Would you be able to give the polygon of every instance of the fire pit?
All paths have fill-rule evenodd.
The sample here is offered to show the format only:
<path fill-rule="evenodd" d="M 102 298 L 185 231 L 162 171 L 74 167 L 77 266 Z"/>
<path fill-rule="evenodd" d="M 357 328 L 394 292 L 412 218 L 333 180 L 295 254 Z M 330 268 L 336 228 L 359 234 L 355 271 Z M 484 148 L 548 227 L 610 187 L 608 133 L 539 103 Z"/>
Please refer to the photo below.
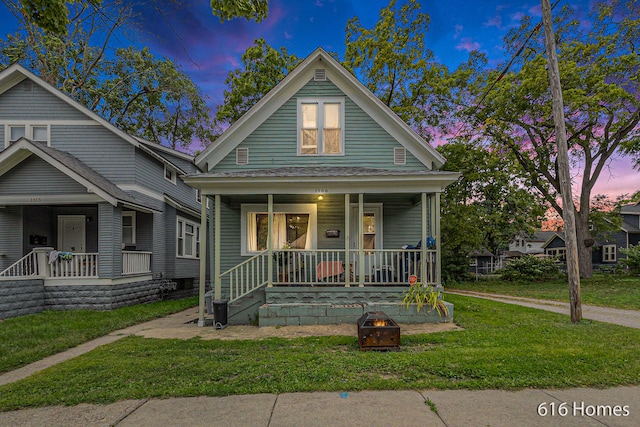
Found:
<path fill-rule="evenodd" d="M 400 328 L 397 323 L 382 311 L 365 312 L 357 321 L 357 330 L 360 350 L 400 350 Z"/>

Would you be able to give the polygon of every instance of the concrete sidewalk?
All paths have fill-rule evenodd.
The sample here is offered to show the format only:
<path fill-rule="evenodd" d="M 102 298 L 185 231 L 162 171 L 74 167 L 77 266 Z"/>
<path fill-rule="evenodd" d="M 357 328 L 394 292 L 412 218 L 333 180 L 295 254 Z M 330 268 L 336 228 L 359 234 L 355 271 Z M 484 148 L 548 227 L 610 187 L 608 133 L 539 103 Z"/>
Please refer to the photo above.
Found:
<path fill-rule="evenodd" d="M 137 426 L 183 426 L 272 427 L 298 426 L 313 427 L 341 426 L 358 427 L 387 426 L 417 427 L 432 426 L 454 427 L 481 426 L 640 426 L 640 387 L 619 387 L 605 390 L 583 389 L 556 390 L 488 391 L 395 391 L 331 392 L 244 395 L 221 397 L 178 398 L 163 400 L 129 400 L 107 405 L 81 405 L 69 407 L 50 407 L 0 413 L 0 426 L 14 427 L 21 426 Z"/>

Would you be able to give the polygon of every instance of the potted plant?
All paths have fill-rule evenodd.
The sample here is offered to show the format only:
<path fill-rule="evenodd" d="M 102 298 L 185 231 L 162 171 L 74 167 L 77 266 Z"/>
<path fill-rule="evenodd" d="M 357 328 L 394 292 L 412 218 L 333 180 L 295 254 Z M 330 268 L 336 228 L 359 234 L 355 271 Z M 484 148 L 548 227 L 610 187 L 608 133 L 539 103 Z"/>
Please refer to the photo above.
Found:
<path fill-rule="evenodd" d="M 408 309 L 411 304 L 416 304 L 417 310 L 419 313 L 423 306 L 427 306 L 431 310 L 435 309 L 441 317 L 449 317 L 449 311 L 442 297 L 442 293 L 430 285 L 424 286 L 419 282 L 411 285 L 404 296 L 402 304 Z"/>

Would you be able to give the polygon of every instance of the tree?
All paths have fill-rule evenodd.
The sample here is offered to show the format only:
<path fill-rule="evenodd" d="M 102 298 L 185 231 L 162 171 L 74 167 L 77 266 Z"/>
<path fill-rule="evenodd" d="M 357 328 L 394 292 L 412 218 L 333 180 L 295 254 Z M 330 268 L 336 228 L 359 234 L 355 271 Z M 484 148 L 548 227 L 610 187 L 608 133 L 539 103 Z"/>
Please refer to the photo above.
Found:
<path fill-rule="evenodd" d="M 102 4 L 102 0 L 22 0 L 18 9 L 25 19 L 40 28 L 57 35 L 67 35 L 67 26 L 71 23 L 69 6 L 81 4 L 98 8 Z M 212 13 L 223 21 L 239 17 L 260 22 L 268 15 L 268 0 L 211 0 Z M 6 4 L 16 4 L 10 0 L 2 1 Z"/>
<path fill-rule="evenodd" d="M 446 67 L 433 62 L 433 52 L 425 47 L 424 37 L 429 25 L 429 15 L 419 12 L 420 4 L 415 0 L 410 0 L 398 7 L 395 0 L 391 0 L 388 6 L 380 10 L 380 18 L 372 29 L 363 28 L 357 16 L 349 20 L 346 29 L 346 46 L 344 66 L 358 76 L 362 83 L 384 103 L 424 137 L 430 140 L 434 135 L 434 127 L 438 125 L 441 117 L 447 109 L 447 104 L 442 101 L 448 94 L 447 86 L 443 85 Z"/>
<path fill-rule="evenodd" d="M 237 120 L 288 74 L 301 60 L 293 54 L 289 54 L 285 48 L 275 49 L 268 45 L 263 38 L 258 38 L 243 54 L 241 59 L 242 65 L 230 73 L 225 81 L 227 88 L 224 92 L 224 99 L 223 104 L 217 107 L 216 116 L 216 122 L 230 124 Z"/>
<path fill-rule="evenodd" d="M 116 0 L 108 3 L 104 2 L 100 11 L 88 5 L 79 3 L 72 5 L 74 18 L 68 26 L 69 32 L 65 35 L 57 35 L 39 28 L 28 19 L 22 18 L 22 26 L 18 32 L 0 41 L 0 64 L 20 63 L 54 86 L 129 133 L 152 141 L 165 143 L 174 148 L 187 148 L 193 139 L 198 139 L 206 143 L 212 140 L 212 126 L 205 98 L 189 77 L 172 60 L 155 58 L 147 49 L 118 49 L 113 56 L 107 56 L 113 36 L 123 29 L 132 12 L 127 1 Z M 14 3 L 12 8 L 17 9 L 19 4 Z"/>
<path fill-rule="evenodd" d="M 450 278 L 454 278 L 465 272 L 468 265 L 467 258 L 472 251 L 484 248 L 495 254 L 501 253 L 514 238 L 522 233 L 532 233 L 538 228 L 545 211 L 545 204 L 539 193 L 531 192 L 524 186 L 519 165 L 512 159 L 506 162 L 502 155 L 476 142 L 453 140 L 437 149 L 447 160 L 443 169 L 462 172 L 462 176 L 458 181 L 446 188 L 443 197 L 442 225 L 443 257 Z"/>
<path fill-rule="evenodd" d="M 637 71 L 640 66 L 640 57 L 636 50 L 639 25 L 639 6 L 632 2 L 627 3 L 622 14 L 623 4 L 618 1 L 597 5 L 592 15 L 593 29 L 585 34 L 573 17 L 572 10 L 566 7 L 556 19 L 556 33 L 559 63 L 564 99 L 568 145 L 572 168 L 581 178 L 577 196 L 577 206 L 567 206 L 575 212 L 581 277 L 590 277 L 592 273 L 590 245 L 593 241 L 589 228 L 589 208 L 592 188 L 614 154 L 622 152 L 623 146 L 636 147 L 640 138 L 640 97 L 640 84 Z M 555 146 L 554 126 L 544 52 L 541 39 L 533 38 L 513 71 L 507 73 L 499 79 L 500 74 L 497 70 L 487 73 L 482 84 L 475 84 L 475 105 L 482 99 L 482 104 L 463 111 L 462 119 L 478 125 L 477 130 L 487 142 L 515 158 L 526 174 L 528 186 L 536 189 L 561 216 L 563 207 L 560 201 L 560 184 L 556 165 L 557 153 Z M 510 34 L 506 40 L 507 48 L 514 49 L 533 29 L 530 20 L 524 20 L 519 30 Z M 498 80 L 492 90 L 487 88 Z"/>

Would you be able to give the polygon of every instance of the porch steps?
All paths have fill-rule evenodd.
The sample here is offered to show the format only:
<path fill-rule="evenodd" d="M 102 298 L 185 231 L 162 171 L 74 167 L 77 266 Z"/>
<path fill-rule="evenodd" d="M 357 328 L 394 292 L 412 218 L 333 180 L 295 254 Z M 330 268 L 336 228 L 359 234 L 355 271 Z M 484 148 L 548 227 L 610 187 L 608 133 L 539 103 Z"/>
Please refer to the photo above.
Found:
<path fill-rule="evenodd" d="M 227 317 L 228 324 L 236 325 L 243 324 L 249 324 L 257 322 L 259 308 L 266 303 L 265 289 L 263 288 L 256 290 L 253 292 L 228 305 L 228 319 Z"/>

